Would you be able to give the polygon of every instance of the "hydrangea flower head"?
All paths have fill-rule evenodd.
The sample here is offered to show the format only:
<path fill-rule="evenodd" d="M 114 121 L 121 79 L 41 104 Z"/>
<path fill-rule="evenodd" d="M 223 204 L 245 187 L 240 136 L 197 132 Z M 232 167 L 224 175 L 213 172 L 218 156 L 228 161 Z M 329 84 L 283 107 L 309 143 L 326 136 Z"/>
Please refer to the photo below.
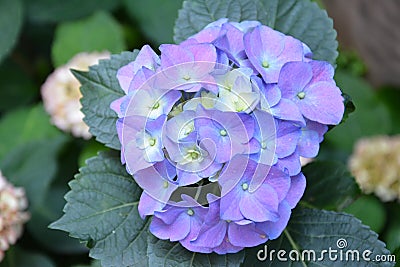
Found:
<path fill-rule="evenodd" d="M 50 74 L 41 88 L 42 97 L 45 109 L 50 114 L 52 123 L 61 130 L 72 133 L 76 137 L 81 137 L 85 139 L 91 138 L 91 134 L 89 132 L 89 128 L 83 121 L 84 114 L 80 111 L 82 107 L 79 99 L 82 97 L 80 90 L 80 83 L 73 75 L 70 70 L 73 69 L 83 71 L 87 71 L 90 66 L 98 63 L 99 59 L 107 59 L 111 55 L 107 52 L 103 52 L 101 53 L 80 53 L 76 55 L 65 65 L 58 67 L 54 72 Z"/>
<path fill-rule="evenodd" d="M 149 229 L 157 238 L 178 241 L 188 250 L 204 253 L 234 253 L 246 247 L 256 246 L 279 236 L 287 225 L 291 212 L 304 193 L 306 182 L 301 170 L 300 157 L 315 157 L 329 125 L 338 124 L 343 116 L 344 107 L 341 92 L 333 80 L 333 69 L 328 63 L 312 60 L 311 50 L 299 40 L 276 31 L 255 21 L 230 22 L 226 19 L 220 19 L 178 45 L 165 44 L 160 46 L 160 57 L 146 45 L 142 48 L 136 60 L 120 69 L 117 76 L 126 95 L 111 104 L 111 108 L 118 114 L 117 129 L 122 146 L 120 158 L 143 191 L 139 204 L 139 212 L 142 217 L 153 216 Z"/>
<path fill-rule="evenodd" d="M 22 234 L 23 228 L 23 224 L 29 220 L 29 214 L 25 211 L 28 205 L 24 189 L 15 187 L 6 180 L 4 176 L 0 173 L 0 263 L 4 256 L 4 252 L 9 249 L 9 246 L 15 244 L 17 240 Z"/>

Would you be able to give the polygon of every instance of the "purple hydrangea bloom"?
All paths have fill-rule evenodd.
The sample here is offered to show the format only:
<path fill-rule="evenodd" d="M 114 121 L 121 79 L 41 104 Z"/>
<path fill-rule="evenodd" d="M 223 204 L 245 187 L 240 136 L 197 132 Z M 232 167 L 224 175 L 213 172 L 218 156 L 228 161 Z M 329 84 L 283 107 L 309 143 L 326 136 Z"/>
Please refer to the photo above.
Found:
<path fill-rule="evenodd" d="M 336 85 L 334 81 L 331 77 L 332 69 L 333 68 L 329 63 L 313 68 L 314 63 L 308 62 L 288 62 L 282 69 L 279 78 L 278 86 L 281 90 L 283 98 L 289 99 L 295 102 L 304 117 L 310 120 L 325 124 L 330 124 L 334 125 L 340 123 L 344 111 L 343 98 L 340 90 Z M 324 67 L 324 71 L 320 69 Z"/>
<path fill-rule="evenodd" d="M 306 127 L 301 128 L 301 134 L 297 146 L 297 150 L 300 156 L 308 158 L 312 158 L 317 156 L 319 149 L 319 145 L 323 140 L 324 134 L 328 131 L 328 126 L 323 124 L 307 120 Z"/>
<path fill-rule="evenodd" d="M 160 63 L 160 59 L 156 53 L 152 50 L 150 46 L 146 45 L 145 44 L 139 52 L 136 58 L 136 60 L 123 67 L 118 70 L 117 75 L 118 80 L 121 87 L 127 95 L 129 93 L 130 85 L 133 79 L 139 70 L 145 67 L 146 68 L 153 71 L 159 67 Z"/>
<path fill-rule="evenodd" d="M 246 220 L 236 221 L 237 222 L 221 219 L 220 214 L 220 200 L 215 196 L 210 194 L 207 197 L 210 203 L 208 212 L 203 224 L 196 238 L 189 243 L 191 250 L 199 252 L 204 252 L 204 248 L 209 248 L 213 251 L 219 254 L 234 253 L 241 250 L 244 246 L 255 246 L 264 242 L 267 240 L 262 231 L 256 229 L 254 222 Z"/>
<path fill-rule="evenodd" d="M 165 138 L 164 141 L 166 149 L 171 160 L 176 164 L 177 174 L 177 181 L 180 186 L 190 185 L 198 182 L 203 178 L 209 177 L 214 175 L 222 168 L 222 164 L 215 161 L 216 150 L 207 149 L 203 143 L 198 144 L 198 143 L 194 141 L 174 143 L 169 138 Z"/>
<path fill-rule="evenodd" d="M 217 110 L 207 110 L 199 105 L 196 119 L 195 120 L 195 127 L 197 130 L 199 138 L 203 141 L 204 146 L 210 151 L 216 150 L 215 161 L 219 163 L 224 163 L 230 160 L 235 154 L 249 154 L 250 149 L 249 149 L 248 144 L 254 133 L 254 121 L 252 117 L 246 114 L 231 112 L 224 112 Z"/>
<path fill-rule="evenodd" d="M 138 116 L 131 116 L 129 117 L 125 117 L 122 121 L 123 128 L 120 137 L 121 143 L 124 148 L 124 157 L 126 161 L 127 169 L 129 173 L 133 174 L 140 170 L 153 166 L 156 162 L 160 162 L 166 159 L 162 150 L 164 145 L 163 146 L 161 135 L 166 118 L 164 115 L 155 120 L 149 120 L 144 117 Z"/>
<path fill-rule="evenodd" d="M 298 141 L 302 133 L 300 128 L 291 122 L 275 119 L 268 112 L 261 110 L 257 110 L 252 113 L 255 118 L 255 120 L 258 124 L 256 128 L 255 137 L 259 143 L 260 149 L 257 153 L 251 155 L 252 159 L 267 165 L 273 165 L 278 162 L 278 158 L 284 158 L 294 153 L 298 145 Z"/>
<path fill-rule="evenodd" d="M 148 46 L 143 47 L 135 60 L 119 70 L 116 76 L 125 95 L 111 103 L 111 107 L 118 115 L 116 127 L 121 146 L 121 161 L 143 191 L 138 208 L 140 217 L 153 216 L 149 229 L 157 238 L 178 241 L 189 250 L 202 253 L 234 253 L 246 247 L 253 247 L 280 236 L 288 222 L 293 208 L 297 205 L 305 190 L 306 180 L 301 171 L 300 157 L 315 157 L 329 125 L 340 123 L 344 111 L 343 98 L 333 79 L 334 69 L 327 62 L 312 60 L 312 50 L 299 40 L 276 31 L 256 21 L 230 22 L 226 19 L 220 19 L 178 45 L 166 44 L 160 46 L 160 57 Z"/>
<path fill-rule="evenodd" d="M 207 88 L 208 90 L 216 92 L 216 88 L 214 79 L 211 73 L 214 69 L 217 63 L 217 52 L 215 47 L 210 44 L 183 44 L 179 45 L 160 45 L 161 57 L 161 66 L 160 73 L 157 77 L 157 83 L 160 87 L 178 90 L 182 90 L 188 92 L 197 92 L 203 87 Z"/>
<path fill-rule="evenodd" d="M 304 57 L 303 46 L 301 42 L 293 37 L 287 36 L 268 27 L 263 25 L 260 25 L 244 35 L 244 45 L 246 53 L 250 61 L 256 70 L 259 72 L 266 83 L 273 83 L 278 81 L 281 68 L 285 63 L 295 61 L 302 61 Z"/>
<path fill-rule="evenodd" d="M 182 201 L 173 206 L 168 205 L 163 211 L 156 211 L 150 226 L 150 231 L 156 236 L 161 239 L 168 239 L 172 241 L 180 241 L 188 238 L 189 240 L 197 235 L 203 223 L 205 215 L 207 214 L 207 208 L 203 207 L 190 197 L 182 194 Z"/>
<path fill-rule="evenodd" d="M 285 197 L 290 187 L 290 179 L 289 175 L 276 168 L 257 163 L 251 160 L 247 160 L 240 157 L 235 157 L 230 162 L 226 169 L 222 173 L 218 180 L 222 188 L 221 193 L 221 218 L 225 220 L 238 221 L 245 219 L 255 222 L 276 221 L 279 217 L 278 208 L 279 204 Z M 251 190 L 250 186 L 253 181 L 257 181 L 260 183 L 256 190 Z M 232 205 L 232 203 L 237 203 L 237 205 Z M 255 207 L 250 209 L 248 207 Z"/>

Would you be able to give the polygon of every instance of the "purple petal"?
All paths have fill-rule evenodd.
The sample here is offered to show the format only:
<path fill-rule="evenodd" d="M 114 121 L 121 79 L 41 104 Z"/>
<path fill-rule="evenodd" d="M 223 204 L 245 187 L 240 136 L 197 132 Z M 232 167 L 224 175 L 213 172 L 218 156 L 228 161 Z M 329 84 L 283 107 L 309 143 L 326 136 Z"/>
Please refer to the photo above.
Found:
<path fill-rule="evenodd" d="M 192 219 L 191 222 L 190 233 L 183 239 L 179 241 L 182 245 L 183 246 L 187 249 L 194 252 L 204 253 L 208 253 L 212 252 L 212 248 L 196 246 L 190 241 L 196 239 L 203 225 L 203 221 L 197 220 Z"/>
<path fill-rule="evenodd" d="M 177 180 L 179 186 L 184 186 L 194 184 L 198 182 L 203 178 L 201 177 L 200 177 L 198 173 L 194 172 L 190 172 L 186 171 L 183 169 L 178 169 L 177 172 L 178 179 Z"/>
<path fill-rule="evenodd" d="M 241 212 L 238 204 L 241 200 L 243 192 L 243 190 L 241 190 L 238 186 L 234 188 L 227 194 L 222 196 L 220 202 L 220 209 L 221 219 L 226 220 L 230 220 L 234 221 L 237 220 L 241 220 L 244 218 Z"/>
<path fill-rule="evenodd" d="M 134 66 L 133 70 L 136 74 L 137 71 L 143 67 L 147 67 L 146 68 L 151 70 L 155 70 L 160 63 L 160 59 L 158 56 L 152 49 L 149 45 L 144 45 L 138 54 L 134 62 Z"/>
<path fill-rule="evenodd" d="M 289 36 L 286 36 L 281 33 L 263 25 L 260 25 L 244 35 L 244 44 L 246 53 L 250 61 L 261 75 L 266 83 L 274 83 L 278 81 L 280 71 L 284 64 L 291 61 L 302 61 L 303 57 L 303 47 L 301 42 Z"/>
<path fill-rule="evenodd" d="M 220 245 L 223 241 L 227 231 L 227 222 L 220 220 L 222 221 L 218 221 L 214 224 L 210 225 L 211 224 L 204 224 L 199 233 L 197 238 L 191 242 L 194 246 L 215 248 Z"/>
<path fill-rule="evenodd" d="M 128 92 L 131 92 L 137 90 L 146 90 L 154 87 L 154 76 L 155 72 L 151 70 L 144 67 L 140 69 L 139 69 L 134 76 L 129 86 Z"/>
<path fill-rule="evenodd" d="M 188 50 L 183 47 L 185 46 L 170 44 L 163 44 L 158 48 L 161 52 L 161 66 L 164 68 L 180 64 L 194 61 L 194 55 Z"/>
<path fill-rule="evenodd" d="M 213 251 L 218 254 L 223 255 L 229 253 L 234 253 L 238 252 L 244 248 L 232 245 L 229 241 L 228 235 L 226 235 L 221 244 L 217 247 L 213 248 Z"/>
<path fill-rule="evenodd" d="M 292 101 L 287 99 L 282 98 L 279 103 L 275 106 L 271 108 L 271 111 L 274 116 L 282 120 L 287 120 L 292 121 L 298 123 L 302 126 L 305 126 L 305 122 L 304 118 L 301 113 L 298 106 Z"/>
<path fill-rule="evenodd" d="M 277 84 L 268 84 L 264 86 L 259 86 L 259 89 L 260 87 L 262 93 L 261 108 L 268 110 L 272 107 L 278 104 L 281 98 L 281 92 Z M 256 84 L 259 85 L 259 83 Z"/>
<path fill-rule="evenodd" d="M 291 177 L 291 186 L 287 195 L 286 200 L 291 208 L 294 208 L 297 204 L 303 195 L 305 190 L 306 184 L 306 180 L 305 176 L 301 173 L 299 173 L 299 174 L 293 177 Z"/>
<path fill-rule="evenodd" d="M 299 100 L 298 103 L 300 109 L 304 116 L 309 119 L 323 124 L 334 125 L 339 124 L 342 118 L 344 111 L 343 97 L 341 96 L 341 92 L 339 88 L 333 83 L 329 82 L 318 82 L 307 87 L 304 91 L 305 95 L 304 99 Z"/>
<path fill-rule="evenodd" d="M 296 149 L 297 144 L 301 134 L 301 132 L 300 128 L 293 125 L 293 123 L 282 121 L 281 120 L 278 124 L 277 128 L 276 139 L 276 148 L 275 152 L 279 158 L 283 158 L 288 156 L 292 154 Z"/>
<path fill-rule="evenodd" d="M 189 215 L 184 212 L 182 212 L 176 219 L 172 224 L 167 224 L 163 221 L 157 217 L 153 217 L 152 221 L 149 228 L 150 232 L 160 239 L 168 239 L 173 242 L 174 241 L 182 240 L 189 234 L 190 230 L 190 220 Z"/>
<path fill-rule="evenodd" d="M 243 59 L 245 56 L 244 52 L 243 37 L 243 32 L 232 25 L 227 23 L 222 26 L 222 30 L 226 32 L 223 36 L 219 37 L 215 42 L 215 46 L 228 54 L 231 59 L 237 63 L 239 59 Z M 241 52 L 244 55 L 240 56 Z"/>
<path fill-rule="evenodd" d="M 251 29 L 256 27 L 262 24 L 258 21 L 253 21 L 245 20 L 247 21 L 237 22 L 230 22 L 230 24 L 231 24 L 245 33 Z"/>
<path fill-rule="evenodd" d="M 308 45 L 307 45 L 304 43 L 302 43 L 304 56 L 304 61 L 306 62 L 311 60 L 313 56 L 313 54 L 311 50 Z"/>
<path fill-rule="evenodd" d="M 287 195 L 290 188 L 291 179 L 290 179 L 289 175 L 281 171 L 277 168 L 272 166 L 266 178 L 265 182 L 273 188 L 277 194 L 278 198 L 278 201 L 281 202 Z"/>
<path fill-rule="evenodd" d="M 220 34 L 222 25 L 228 21 L 228 19 L 224 18 L 222 18 L 218 20 L 207 25 L 203 30 L 189 38 L 189 39 L 193 39 L 192 38 L 196 40 L 200 43 L 210 43 L 214 41 Z"/>
<path fill-rule="evenodd" d="M 121 87 L 127 95 L 128 94 L 129 88 L 132 81 L 138 70 L 144 67 L 149 68 L 147 69 L 155 70 L 158 65 L 160 60 L 157 54 L 152 50 L 150 46 L 146 45 L 142 47 L 135 60 L 127 65 L 119 69 L 117 73 L 117 78 Z"/>
<path fill-rule="evenodd" d="M 225 195 L 233 189 L 241 180 L 245 178 L 244 175 L 245 171 L 249 172 L 248 169 L 252 167 L 255 168 L 255 163 L 251 160 L 245 156 L 241 155 L 235 155 L 230 162 L 226 164 L 219 177 L 218 181 L 222 188 L 221 191 L 221 195 Z M 265 174 L 264 176 L 263 178 L 265 178 Z"/>
<path fill-rule="evenodd" d="M 175 142 L 182 141 L 194 141 L 197 137 L 194 131 L 194 122 L 195 112 L 191 110 L 186 110 L 176 115 L 178 116 L 173 117 L 167 121 L 166 126 L 166 134 L 168 138 Z"/>
<path fill-rule="evenodd" d="M 160 211 L 164 208 L 166 204 L 162 202 L 156 200 L 152 197 L 148 195 L 145 191 L 143 191 L 140 198 L 138 207 L 138 211 L 142 219 L 143 219 L 148 215 L 153 215 L 155 211 Z"/>
<path fill-rule="evenodd" d="M 135 74 L 134 69 L 134 62 L 132 62 L 120 68 L 117 73 L 117 78 L 121 87 L 125 93 L 126 94 L 128 94 L 129 86 Z"/>
<path fill-rule="evenodd" d="M 157 163 L 155 168 L 154 166 L 139 171 L 135 173 L 134 178 L 140 187 L 148 194 L 157 200 L 161 202 L 166 203 L 170 198 L 172 194 L 178 187 L 178 186 L 174 184 L 169 181 L 168 177 L 163 176 L 158 170 L 160 167 L 156 166 L 159 164 L 162 166 L 166 166 L 166 163 Z"/>
<path fill-rule="evenodd" d="M 126 165 L 128 170 L 132 175 L 140 170 L 141 170 L 145 169 L 154 165 L 156 163 L 152 162 L 149 162 L 145 160 L 143 150 L 142 150 L 137 147 L 135 142 L 132 142 L 126 145 L 125 146 L 125 151 L 124 149 L 125 154 L 124 156 L 126 160 Z"/>
<path fill-rule="evenodd" d="M 282 96 L 283 98 L 292 99 L 296 97 L 299 92 L 301 92 L 310 81 L 313 76 L 312 69 L 309 63 L 302 62 L 289 62 L 284 65 L 281 70 L 279 78 L 278 85 L 281 90 Z"/>
<path fill-rule="evenodd" d="M 278 216 L 277 212 L 278 210 L 278 196 L 276 192 L 272 187 L 267 184 L 262 184 L 253 194 L 247 191 L 243 194 L 239 204 L 240 210 L 245 218 L 257 222 L 261 222 L 269 220 L 273 221 L 277 220 Z"/>
<path fill-rule="evenodd" d="M 319 140 L 319 136 L 317 132 L 305 129 L 301 131 L 301 135 L 298 144 L 297 150 L 300 156 L 308 158 L 312 158 L 317 156 L 319 149 L 319 145 L 320 141 Z"/>
<path fill-rule="evenodd" d="M 245 225 L 239 225 L 233 222 L 230 222 L 228 228 L 228 234 L 229 240 L 233 246 L 251 247 L 256 246 L 260 244 L 264 243 L 268 240 L 266 235 L 260 230 L 256 229 L 255 224 L 253 223 Z"/>
<path fill-rule="evenodd" d="M 278 159 L 276 166 L 282 170 L 287 170 L 290 176 L 293 176 L 298 174 L 301 170 L 301 164 L 299 155 L 296 150 L 292 155 L 289 156 L 284 158 Z"/>
<path fill-rule="evenodd" d="M 275 222 L 270 222 L 270 221 L 257 224 L 257 228 L 264 231 L 268 238 L 272 240 L 278 238 L 286 227 L 288 223 L 291 213 L 291 208 L 286 201 L 284 201 L 280 203 L 279 208 L 279 220 Z"/>
<path fill-rule="evenodd" d="M 110 108 L 116 112 L 119 118 L 123 117 L 124 115 L 122 111 L 121 110 L 121 105 L 124 100 L 125 100 L 126 96 L 119 98 L 110 103 Z"/>
<path fill-rule="evenodd" d="M 212 71 L 216 61 L 217 57 L 216 50 L 214 46 L 210 44 L 197 44 L 193 45 L 187 46 L 187 48 L 194 56 L 194 61 L 197 62 L 207 62 L 212 64 L 196 64 L 196 71 L 199 72 L 199 68 L 200 66 L 203 70 L 203 66 L 207 68 L 207 69 L 202 71 L 200 75 L 201 76 L 202 76 L 211 72 Z"/>
<path fill-rule="evenodd" d="M 329 62 L 312 60 L 308 63 L 312 66 L 313 77 L 310 83 L 315 83 L 321 81 L 332 81 L 334 76 L 334 69 L 331 64 L 327 63 Z"/>

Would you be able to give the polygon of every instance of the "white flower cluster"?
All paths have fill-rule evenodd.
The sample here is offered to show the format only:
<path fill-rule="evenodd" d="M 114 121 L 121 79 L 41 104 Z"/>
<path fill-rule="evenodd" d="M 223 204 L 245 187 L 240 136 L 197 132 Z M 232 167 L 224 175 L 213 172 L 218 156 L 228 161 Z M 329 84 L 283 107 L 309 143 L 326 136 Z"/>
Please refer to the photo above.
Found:
<path fill-rule="evenodd" d="M 15 244 L 16 240 L 22 235 L 23 228 L 23 224 L 28 221 L 29 217 L 29 213 L 25 211 L 28 205 L 27 200 L 25 196 L 25 192 L 23 188 L 16 188 L 6 180 L 0 172 L 0 263 L 4 256 L 4 252 L 8 250 L 9 246 Z"/>
<path fill-rule="evenodd" d="M 74 77 L 70 70 L 73 69 L 83 71 L 87 71 L 90 65 L 98 64 L 99 59 L 106 59 L 110 57 L 109 52 L 104 52 L 100 53 L 80 53 L 76 55 L 65 65 L 59 67 L 52 73 L 48 77 L 46 81 L 42 86 L 41 90 L 44 106 L 46 110 L 51 116 L 52 123 L 60 129 L 67 132 L 71 132 L 74 137 L 81 137 L 85 139 L 90 139 L 91 135 L 89 132 L 89 128 L 83 121 L 84 114 L 81 111 L 81 107 L 80 99 L 82 96 L 79 89 L 80 85 L 79 81 Z"/>
<path fill-rule="evenodd" d="M 370 193 L 374 192 L 382 201 L 391 201 L 396 199 L 400 200 L 400 135 L 398 136 L 378 136 L 361 139 L 356 143 L 353 154 L 349 160 L 349 165 L 350 169 L 361 189 L 366 193 Z"/>

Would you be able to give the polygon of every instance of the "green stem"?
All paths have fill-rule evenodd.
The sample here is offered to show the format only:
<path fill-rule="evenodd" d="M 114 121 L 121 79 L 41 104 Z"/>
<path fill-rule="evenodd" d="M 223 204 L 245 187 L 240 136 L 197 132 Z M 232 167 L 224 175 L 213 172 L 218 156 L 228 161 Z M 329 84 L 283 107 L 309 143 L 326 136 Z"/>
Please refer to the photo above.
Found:
<path fill-rule="evenodd" d="M 284 231 L 285 236 L 288 238 L 289 242 L 294 249 L 300 253 L 301 253 L 300 249 L 299 248 L 295 242 L 294 241 L 290 234 L 287 230 L 286 228 Z M 304 267 L 308 267 L 307 266 L 303 260 L 304 259 L 301 259 L 302 264 Z"/>

